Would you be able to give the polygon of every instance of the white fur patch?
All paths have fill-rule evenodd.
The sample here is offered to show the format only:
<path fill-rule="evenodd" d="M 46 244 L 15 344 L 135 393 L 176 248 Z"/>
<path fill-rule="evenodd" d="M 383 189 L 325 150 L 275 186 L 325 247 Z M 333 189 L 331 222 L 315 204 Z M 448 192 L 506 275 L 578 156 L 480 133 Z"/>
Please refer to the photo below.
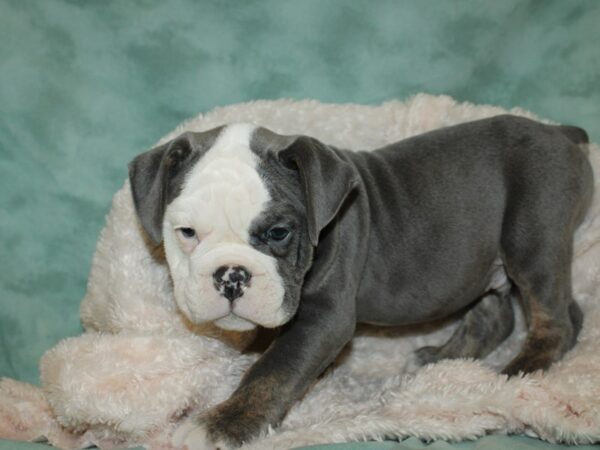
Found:
<path fill-rule="evenodd" d="M 172 437 L 172 445 L 178 448 L 184 448 L 188 450 L 227 450 L 229 447 L 222 442 L 214 443 L 209 439 L 206 429 L 202 426 L 197 424 L 193 418 L 186 421 L 176 429 Z"/>
<path fill-rule="evenodd" d="M 249 229 L 251 224 L 261 213 L 270 199 L 269 193 L 257 171 L 258 156 L 250 150 L 250 140 L 254 127 L 246 124 L 237 124 L 226 127 L 214 144 L 187 175 L 180 194 L 166 209 L 163 227 L 165 250 L 174 284 L 175 298 L 182 312 L 196 323 L 212 321 L 224 329 L 247 330 L 258 324 L 268 327 L 275 327 L 282 324 L 287 317 L 282 308 L 284 290 L 275 259 L 256 250 L 249 243 Z M 252 278 L 243 295 L 232 303 L 215 288 L 212 276 L 214 272 L 222 266 L 244 266 L 251 274 Z M 176 230 L 181 227 L 194 228 L 199 241 L 193 248 L 177 239 Z"/>

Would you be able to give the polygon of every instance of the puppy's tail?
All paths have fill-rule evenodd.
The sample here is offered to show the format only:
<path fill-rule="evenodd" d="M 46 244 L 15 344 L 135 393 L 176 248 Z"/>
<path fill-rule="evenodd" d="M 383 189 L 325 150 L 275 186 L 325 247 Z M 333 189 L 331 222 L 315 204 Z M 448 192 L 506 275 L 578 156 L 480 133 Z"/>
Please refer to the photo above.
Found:
<path fill-rule="evenodd" d="M 581 128 L 573 126 L 563 125 L 556 127 L 571 141 L 576 144 L 589 144 L 589 137 L 586 131 Z"/>

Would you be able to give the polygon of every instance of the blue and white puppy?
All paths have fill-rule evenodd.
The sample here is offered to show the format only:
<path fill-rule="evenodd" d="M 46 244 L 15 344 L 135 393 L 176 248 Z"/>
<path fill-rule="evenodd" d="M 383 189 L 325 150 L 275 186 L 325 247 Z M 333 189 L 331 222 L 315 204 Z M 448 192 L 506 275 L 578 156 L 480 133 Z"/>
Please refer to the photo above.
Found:
<path fill-rule="evenodd" d="M 230 331 L 281 327 L 277 338 L 245 375 L 231 398 L 178 429 L 173 442 L 194 449 L 236 447 L 281 421 L 288 410 L 352 338 L 357 322 L 393 325 L 424 323 L 464 311 L 462 322 L 450 340 L 442 346 L 418 349 L 416 357 L 423 363 L 456 357 L 485 357 L 513 331 L 512 295 L 520 298 L 529 327 L 525 345 L 504 371 L 509 374 L 545 369 L 574 345 L 584 317 L 571 295 L 572 235 L 588 209 L 593 191 L 592 171 L 586 156 L 577 144 L 588 142 L 586 132 L 576 127 L 551 126 L 512 116 L 499 116 L 430 132 L 368 153 L 335 149 L 307 136 L 282 136 L 260 127 L 237 124 L 198 133 L 189 132 L 132 160 L 130 178 L 135 206 L 143 228 L 156 243 L 163 243 L 173 282 L 175 299 L 182 312 L 194 323 L 211 322 Z"/>

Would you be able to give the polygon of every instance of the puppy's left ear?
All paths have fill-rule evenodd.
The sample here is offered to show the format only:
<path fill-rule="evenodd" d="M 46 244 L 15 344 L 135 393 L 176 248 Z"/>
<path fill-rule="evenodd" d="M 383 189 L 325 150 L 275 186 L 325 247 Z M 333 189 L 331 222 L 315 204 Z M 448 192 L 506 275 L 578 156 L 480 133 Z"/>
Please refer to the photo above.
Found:
<path fill-rule="evenodd" d="M 278 158 L 285 166 L 293 168 L 297 167 L 303 185 L 307 209 L 308 229 L 310 239 L 313 246 L 317 246 L 320 232 L 331 222 L 338 213 L 349 194 L 359 184 L 359 177 L 352 165 L 342 159 L 333 149 L 313 138 L 306 136 L 298 136 L 290 145 L 278 152 Z"/>

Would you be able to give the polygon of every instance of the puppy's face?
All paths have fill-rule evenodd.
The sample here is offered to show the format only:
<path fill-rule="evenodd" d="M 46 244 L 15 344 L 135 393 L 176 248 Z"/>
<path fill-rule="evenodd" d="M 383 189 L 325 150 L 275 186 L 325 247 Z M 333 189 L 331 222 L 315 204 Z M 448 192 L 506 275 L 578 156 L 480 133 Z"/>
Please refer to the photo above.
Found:
<path fill-rule="evenodd" d="M 173 282 L 175 299 L 180 309 L 192 322 L 199 323 L 211 321 L 222 328 L 234 330 L 248 330 L 258 325 L 270 328 L 279 326 L 289 321 L 297 310 L 304 277 L 311 265 L 317 232 L 323 227 L 306 188 L 309 169 L 298 169 L 311 164 L 298 164 L 295 157 L 308 142 L 294 136 L 280 136 L 265 129 L 243 124 L 237 124 L 200 133 L 186 133 L 172 141 L 139 156 L 130 165 L 130 178 L 134 202 L 141 222 L 150 237 L 157 242 L 163 241 Z M 321 192 L 318 205 L 325 204 L 326 192 Z M 323 158 L 311 158 L 314 163 Z"/>
<path fill-rule="evenodd" d="M 268 158 L 262 148 L 251 148 L 253 128 L 244 124 L 223 129 L 212 146 L 198 160 L 184 179 L 180 193 L 166 208 L 163 225 L 164 245 L 174 284 L 175 297 L 179 307 L 194 323 L 212 321 L 224 329 L 247 330 L 255 326 L 276 327 L 288 321 L 296 311 L 302 277 L 309 261 L 310 247 L 302 236 L 306 234 L 303 204 L 298 196 L 300 189 L 296 176 L 288 169 L 287 177 L 279 177 L 286 171 L 272 158 Z"/>
<path fill-rule="evenodd" d="M 132 188 L 140 176 L 149 176 L 142 169 L 152 153 L 161 150 L 161 165 L 169 168 L 168 173 L 154 175 L 165 188 L 152 200 L 155 208 L 165 201 L 160 233 L 162 238 L 174 286 L 175 299 L 182 312 L 195 323 L 212 321 L 224 329 L 246 330 L 257 326 L 276 327 L 288 321 L 297 309 L 303 277 L 310 264 L 313 249 L 307 237 L 306 215 L 298 173 L 282 165 L 262 133 L 250 125 L 235 125 L 204 133 L 185 135 L 136 159 L 132 164 Z M 149 190 L 138 182 L 134 194 Z M 140 212 L 139 195 L 137 205 Z"/>

